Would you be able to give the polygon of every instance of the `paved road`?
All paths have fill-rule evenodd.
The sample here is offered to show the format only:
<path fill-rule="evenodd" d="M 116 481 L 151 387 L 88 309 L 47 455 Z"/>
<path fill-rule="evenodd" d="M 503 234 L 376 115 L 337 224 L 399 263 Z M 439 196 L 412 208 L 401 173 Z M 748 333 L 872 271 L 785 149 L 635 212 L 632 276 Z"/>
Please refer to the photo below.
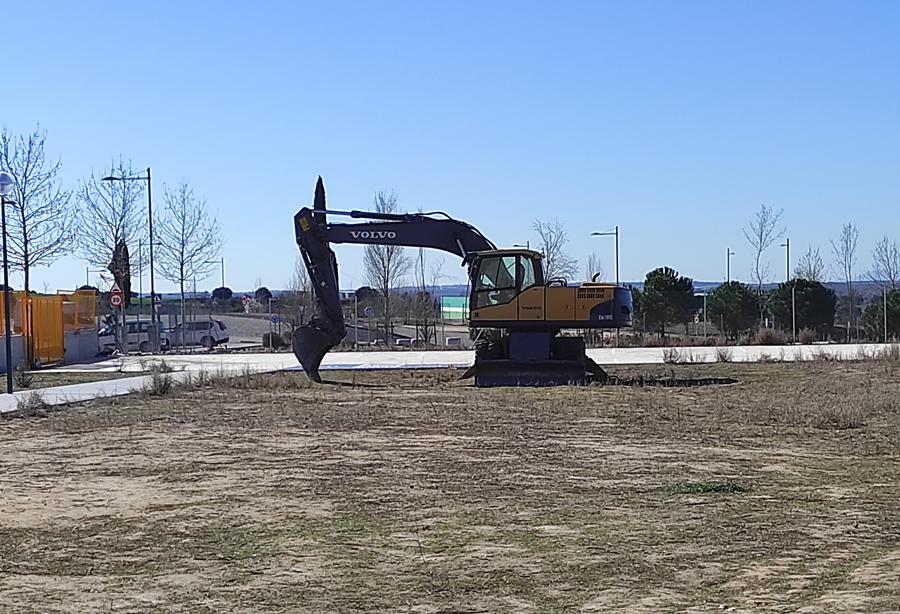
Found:
<path fill-rule="evenodd" d="M 116 396 L 140 390 L 150 378 L 144 374 L 148 363 L 155 359 L 147 357 L 129 356 L 110 358 L 91 363 L 59 367 L 56 371 L 86 372 L 95 371 L 135 373 L 135 377 L 50 388 L 39 389 L 43 400 L 49 404 L 60 404 L 91 399 L 98 396 Z M 162 358 L 176 371 L 173 375 L 178 381 L 202 371 L 215 375 L 268 372 L 301 368 L 292 353 L 237 353 L 231 354 L 199 353 L 191 355 L 167 355 Z M 450 351 L 335 352 L 327 354 L 321 369 L 373 369 L 467 367 L 473 363 L 473 351 Z M 879 352 L 885 346 L 878 344 L 850 344 L 846 345 L 780 346 L 729 347 L 734 362 L 757 361 L 765 357 L 787 361 L 812 360 L 822 353 L 842 359 L 853 359 Z M 633 364 L 659 364 L 664 362 L 664 353 L 673 349 L 655 348 L 601 348 L 588 350 L 588 355 L 600 365 Z M 676 348 L 686 362 L 715 362 L 717 348 L 711 347 Z M 16 410 L 18 401 L 32 392 L 16 392 L 12 397 L 0 394 L 0 413 Z"/>

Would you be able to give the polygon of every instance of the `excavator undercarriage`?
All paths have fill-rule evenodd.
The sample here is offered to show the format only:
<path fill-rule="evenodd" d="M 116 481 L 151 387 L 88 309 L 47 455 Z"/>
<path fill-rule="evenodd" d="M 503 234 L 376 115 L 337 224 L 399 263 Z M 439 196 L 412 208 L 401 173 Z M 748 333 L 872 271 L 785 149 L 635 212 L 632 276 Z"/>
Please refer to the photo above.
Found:
<path fill-rule="evenodd" d="M 551 332 L 532 332 L 512 331 L 499 340 L 478 339 L 475 344 L 475 362 L 463 377 L 474 377 L 477 387 L 510 386 L 533 386 L 584 385 L 590 382 L 605 383 L 608 378 L 606 372 L 585 353 L 584 338 L 555 335 Z"/>

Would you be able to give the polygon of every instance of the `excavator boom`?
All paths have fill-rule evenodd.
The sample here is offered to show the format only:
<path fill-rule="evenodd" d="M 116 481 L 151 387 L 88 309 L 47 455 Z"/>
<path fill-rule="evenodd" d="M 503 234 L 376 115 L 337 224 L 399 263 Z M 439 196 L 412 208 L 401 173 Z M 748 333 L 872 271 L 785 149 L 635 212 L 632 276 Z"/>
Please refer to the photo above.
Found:
<path fill-rule="evenodd" d="M 323 181 L 319 176 L 316 187 L 313 208 L 302 208 L 294 217 L 296 240 L 316 294 L 317 313 L 306 326 L 302 326 L 295 331 L 292 342 L 294 352 L 309 377 L 315 381 L 320 381 L 318 370 L 321 362 L 328 350 L 340 343 L 346 334 L 340 298 L 337 261 L 329 243 L 378 244 L 439 249 L 456 255 L 468 262 L 479 252 L 496 249 L 495 245 L 472 226 L 441 213 L 398 214 L 354 211 L 327 211 Z M 327 215 L 340 215 L 358 219 L 373 220 L 352 224 L 328 223 Z"/>

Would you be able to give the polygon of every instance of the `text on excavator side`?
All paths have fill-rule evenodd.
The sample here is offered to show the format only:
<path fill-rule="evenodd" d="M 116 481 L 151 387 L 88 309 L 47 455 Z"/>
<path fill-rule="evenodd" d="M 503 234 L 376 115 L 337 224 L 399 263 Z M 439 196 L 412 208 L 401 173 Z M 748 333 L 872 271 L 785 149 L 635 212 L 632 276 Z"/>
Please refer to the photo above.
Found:
<path fill-rule="evenodd" d="M 392 231 L 350 231 L 351 236 L 356 239 L 392 239 L 396 238 L 396 232 Z"/>

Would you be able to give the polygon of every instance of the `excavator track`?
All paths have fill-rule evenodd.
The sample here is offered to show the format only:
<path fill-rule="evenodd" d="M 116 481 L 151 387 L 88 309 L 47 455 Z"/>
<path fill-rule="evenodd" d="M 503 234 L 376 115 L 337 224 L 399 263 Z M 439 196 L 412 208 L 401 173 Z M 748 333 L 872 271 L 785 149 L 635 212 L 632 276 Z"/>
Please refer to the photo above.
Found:
<path fill-rule="evenodd" d="M 475 387 L 584 385 L 592 382 L 605 383 L 609 377 L 600 366 L 586 355 L 583 338 L 555 336 L 550 333 L 513 332 L 503 339 L 491 340 L 480 340 L 476 343 L 474 364 L 462 377 L 475 377 Z"/>

